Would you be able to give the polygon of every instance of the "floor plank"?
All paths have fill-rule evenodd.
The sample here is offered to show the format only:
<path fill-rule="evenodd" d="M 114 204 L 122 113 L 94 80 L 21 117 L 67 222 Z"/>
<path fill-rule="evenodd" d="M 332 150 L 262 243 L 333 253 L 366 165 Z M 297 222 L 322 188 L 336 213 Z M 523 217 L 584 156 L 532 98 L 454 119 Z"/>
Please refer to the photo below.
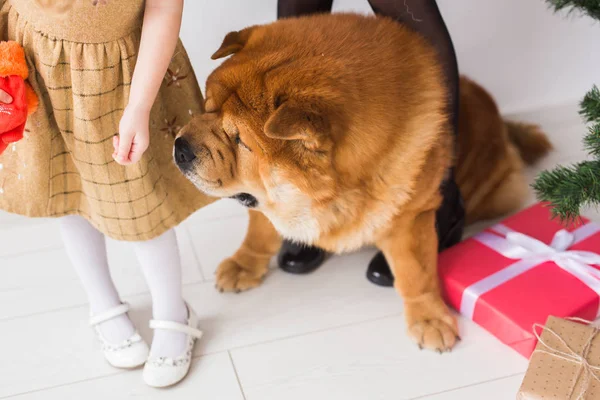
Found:
<path fill-rule="evenodd" d="M 274 270 L 262 287 L 246 293 L 236 294 L 222 294 L 215 290 L 212 283 L 198 283 L 185 286 L 185 296 L 199 316 L 201 328 L 206 334 L 195 349 L 195 355 L 203 355 L 328 329 L 400 313 L 402 308 L 401 300 L 392 289 L 386 290 L 372 285 L 364 277 L 365 267 L 373 252 L 366 251 L 354 255 L 335 258 L 317 272 L 308 276 L 299 277 Z M 0 344 L 3 361 L 0 365 L 0 376 L 9 383 L 0 385 L 0 397 L 66 384 L 76 381 L 101 377 L 110 374 L 111 370 L 103 360 L 92 332 L 87 325 L 87 306 L 82 306 L 0 321 L 0 329 L 3 339 Z M 147 327 L 151 312 L 151 300 L 147 294 L 124 297 L 133 306 L 132 317 L 145 339 L 151 340 L 151 333 Z"/>
<path fill-rule="evenodd" d="M 56 249 L 62 247 L 62 242 L 56 222 L 51 220 L 35 220 L 31 223 L 17 224 L 0 230 L 0 258 L 11 256 L 27 254 L 40 250 Z M 0 262 L 0 268 L 6 265 L 6 262 Z"/>
<path fill-rule="evenodd" d="M 243 400 L 243 396 L 239 387 L 234 370 L 231 364 L 229 354 L 226 352 L 194 359 L 188 378 L 174 387 L 161 390 L 151 388 L 143 383 L 141 369 L 130 371 L 121 371 L 105 377 L 80 382 L 36 392 L 28 393 L 10 398 L 17 400 L 57 400 L 61 399 L 112 400 L 138 399 L 151 400 L 155 399 L 184 400 L 196 399 L 209 400 Z"/>
<path fill-rule="evenodd" d="M 87 300 L 75 271 L 68 258 L 65 250 L 61 247 L 45 249 L 43 245 L 41 250 L 34 251 L 15 256 L 6 256 L 0 259 L 0 320 L 86 304 Z M 147 288 L 143 275 L 131 244 L 109 240 L 107 244 L 112 275 L 120 295 L 125 296 L 147 292 Z M 178 229 L 177 233 L 183 268 L 183 283 L 188 284 L 204 280 L 186 229 Z M 11 237 L 19 242 L 26 239 L 27 229 L 21 230 L 17 229 Z M 48 239 L 59 234 L 58 229 L 53 225 L 46 227 Z"/>
<path fill-rule="evenodd" d="M 354 255 L 334 258 L 317 271 L 306 276 L 295 276 L 276 270 L 267 277 L 263 286 L 240 294 L 221 294 L 210 285 L 193 285 L 186 288 L 186 297 L 198 312 L 205 335 L 197 351 L 205 354 L 293 336 L 392 315 L 399 315 L 402 311 L 402 301 L 393 289 L 376 287 L 364 278 L 366 266 L 372 255 L 373 251 L 366 251 Z"/>
<path fill-rule="evenodd" d="M 214 274 L 221 261 L 230 256 L 238 249 L 244 239 L 248 224 L 248 218 L 247 214 L 226 217 L 215 220 L 189 220 L 183 225 L 188 229 L 197 257 L 201 262 L 202 272 L 206 280 L 214 280 Z"/>
<path fill-rule="evenodd" d="M 523 357 L 507 348 L 474 324 L 461 321 L 463 340 L 451 353 L 440 354 L 429 351 L 422 351 L 404 334 L 405 326 L 401 317 L 391 317 L 365 323 L 240 349 L 232 351 L 232 357 L 247 400 L 287 400 L 322 399 L 325 392 L 330 399 L 361 400 L 409 399 L 497 378 L 524 371 L 528 363 Z"/>
<path fill-rule="evenodd" d="M 501 400 L 514 399 L 518 391 L 524 376 L 523 372 L 507 377 L 468 386 L 436 394 L 417 397 L 410 400 L 477 400 L 481 399 L 490 400 Z"/>

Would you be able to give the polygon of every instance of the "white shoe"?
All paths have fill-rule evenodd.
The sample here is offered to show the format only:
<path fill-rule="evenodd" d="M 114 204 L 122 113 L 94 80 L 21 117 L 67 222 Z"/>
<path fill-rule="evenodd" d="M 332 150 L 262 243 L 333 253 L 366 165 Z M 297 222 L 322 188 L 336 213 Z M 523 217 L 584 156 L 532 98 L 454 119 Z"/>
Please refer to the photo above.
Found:
<path fill-rule="evenodd" d="M 118 344 L 111 343 L 106 340 L 99 329 L 98 325 L 123 314 L 126 314 L 129 310 L 129 305 L 125 303 L 97 315 L 93 315 L 88 322 L 94 329 L 101 344 L 104 355 L 107 361 L 114 367 L 128 369 L 138 367 L 144 364 L 149 354 L 149 347 L 141 337 L 137 331 L 129 338 Z"/>
<path fill-rule="evenodd" d="M 192 309 L 186 304 L 188 312 L 188 320 L 186 325 L 177 322 L 152 320 L 150 322 L 150 328 L 155 329 L 163 329 L 183 333 L 188 336 L 188 341 L 185 353 L 176 358 L 162 357 L 149 357 L 145 365 L 143 373 L 143 378 L 147 385 L 158 388 L 167 387 L 175 384 L 182 380 L 187 374 L 190 368 L 194 343 L 196 339 L 200 339 L 203 333 L 197 329 L 198 323 L 197 317 Z"/>

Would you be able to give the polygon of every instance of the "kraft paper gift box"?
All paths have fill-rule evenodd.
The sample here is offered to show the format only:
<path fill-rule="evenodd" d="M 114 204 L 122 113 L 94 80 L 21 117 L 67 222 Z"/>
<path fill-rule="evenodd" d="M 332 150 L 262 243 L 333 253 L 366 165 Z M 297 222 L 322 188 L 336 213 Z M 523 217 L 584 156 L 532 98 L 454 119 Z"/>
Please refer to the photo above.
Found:
<path fill-rule="evenodd" d="M 516 399 L 523 400 L 559 399 L 564 400 L 589 400 L 600 399 L 600 336 L 598 328 L 588 325 L 551 316 L 544 327 L 536 325 L 536 330 L 541 333 L 541 338 L 532 355 L 529 366 Z"/>

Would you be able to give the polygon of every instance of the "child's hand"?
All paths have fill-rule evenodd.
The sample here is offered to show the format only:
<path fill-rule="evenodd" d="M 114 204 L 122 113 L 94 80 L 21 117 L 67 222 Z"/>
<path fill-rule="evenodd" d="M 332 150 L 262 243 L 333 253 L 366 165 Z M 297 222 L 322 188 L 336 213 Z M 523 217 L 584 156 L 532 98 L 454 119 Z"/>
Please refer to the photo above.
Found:
<path fill-rule="evenodd" d="M 118 164 L 125 165 L 129 165 L 137 163 L 149 146 L 149 120 L 150 110 L 128 106 L 125 110 L 120 122 L 119 129 L 119 134 L 114 137 L 113 142 L 114 150 L 113 157 Z"/>

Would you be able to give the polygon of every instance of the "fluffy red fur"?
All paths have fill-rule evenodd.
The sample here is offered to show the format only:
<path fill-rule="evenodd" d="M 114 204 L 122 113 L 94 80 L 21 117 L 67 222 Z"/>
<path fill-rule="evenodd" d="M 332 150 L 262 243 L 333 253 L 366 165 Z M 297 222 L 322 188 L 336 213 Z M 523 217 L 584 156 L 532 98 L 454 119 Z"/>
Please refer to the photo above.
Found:
<path fill-rule="evenodd" d="M 0 104 L 3 111 L 0 117 L 0 155 L 8 146 L 8 144 L 13 143 L 22 139 L 25 125 L 28 116 L 36 110 L 38 105 L 38 99 L 34 91 L 25 80 L 29 76 L 24 50 L 18 43 L 11 41 L 6 42 L 0 42 L 0 89 L 9 94 L 13 100 L 11 104 Z"/>

